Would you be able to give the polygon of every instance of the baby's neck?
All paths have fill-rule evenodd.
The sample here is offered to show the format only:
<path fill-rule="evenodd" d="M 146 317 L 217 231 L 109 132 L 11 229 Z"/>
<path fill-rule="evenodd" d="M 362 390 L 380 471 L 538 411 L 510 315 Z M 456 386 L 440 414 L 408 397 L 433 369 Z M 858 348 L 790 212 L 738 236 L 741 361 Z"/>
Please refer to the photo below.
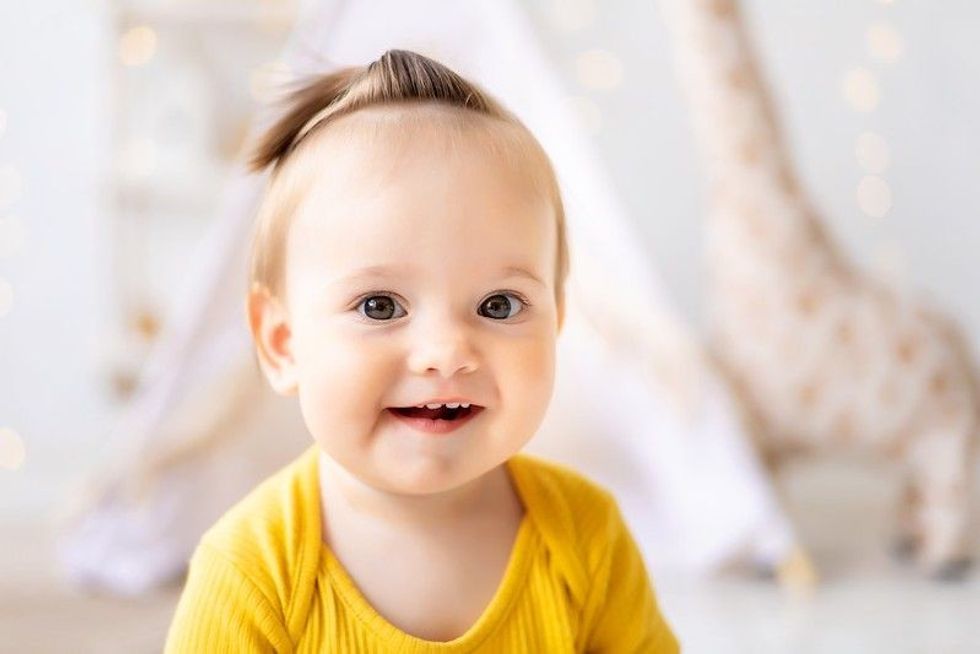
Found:
<path fill-rule="evenodd" d="M 377 489 L 356 478 L 321 451 L 320 456 L 320 495 L 324 532 L 324 542 L 328 542 L 329 525 L 356 520 L 391 529 L 449 530 L 477 519 L 505 515 L 523 515 L 523 507 L 504 464 L 463 485 L 440 493 L 417 495 L 400 494 Z"/>

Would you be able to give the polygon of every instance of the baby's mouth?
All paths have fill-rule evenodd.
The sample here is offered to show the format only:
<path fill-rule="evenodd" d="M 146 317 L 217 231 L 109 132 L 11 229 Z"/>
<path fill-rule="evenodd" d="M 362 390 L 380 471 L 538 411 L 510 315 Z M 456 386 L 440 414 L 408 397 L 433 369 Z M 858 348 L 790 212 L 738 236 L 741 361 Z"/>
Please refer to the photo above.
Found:
<path fill-rule="evenodd" d="M 468 407 L 449 408 L 444 406 L 434 409 L 430 409 L 423 407 L 390 407 L 388 410 L 403 416 L 415 418 L 424 418 L 432 420 L 444 420 L 451 421 L 466 417 L 475 412 L 480 411 L 484 408 L 477 405 L 472 405 Z"/>

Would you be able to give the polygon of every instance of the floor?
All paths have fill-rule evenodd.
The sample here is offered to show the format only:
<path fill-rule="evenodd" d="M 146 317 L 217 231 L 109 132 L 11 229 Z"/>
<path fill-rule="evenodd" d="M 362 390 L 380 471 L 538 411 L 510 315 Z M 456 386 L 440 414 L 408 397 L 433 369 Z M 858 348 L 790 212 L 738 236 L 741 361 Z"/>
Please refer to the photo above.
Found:
<path fill-rule="evenodd" d="M 791 471 L 784 483 L 788 501 L 821 572 L 821 584 L 809 594 L 788 593 L 767 580 L 730 572 L 708 581 L 656 580 L 662 609 L 680 637 L 685 653 L 786 653 L 953 653 L 980 652 L 980 570 L 958 583 L 945 583 L 923 578 L 887 554 L 891 504 L 896 488 L 895 478 L 885 470 L 847 461 L 816 465 L 810 464 Z M 0 652 L 138 653 L 160 651 L 180 588 L 173 587 L 139 599 L 92 597 L 64 586 L 49 566 L 51 547 L 44 528 L 38 525 L 8 525 L 0 528 L 3 556 L 0 560 Z"/>

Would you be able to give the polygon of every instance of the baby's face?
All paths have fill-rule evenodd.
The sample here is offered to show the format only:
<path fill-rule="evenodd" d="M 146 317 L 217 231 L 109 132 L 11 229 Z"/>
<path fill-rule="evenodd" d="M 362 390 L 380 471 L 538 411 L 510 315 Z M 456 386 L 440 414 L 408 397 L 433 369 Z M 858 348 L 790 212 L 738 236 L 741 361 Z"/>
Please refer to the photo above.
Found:
<path fill-rule="evenodd" d="M 509 458 L 531 438 L 542 421 L 552 393 L 559 322 L 554 283 L 557 235 L 553 205 L 526 172 L 487 152 L 478 135 L 464 135 L 454 152 L 435 126 L 409 140 L 380 136 L 342 141 L 298 208 L 287 244 L 286 277 L 289 364 L 307 427 L 324 452 L 363 482 L 388 491 L 416 494 L 442 491 L 469 482 Z M 470 416 L 447 432 L 430 431 L 398 416 L 396 409 L 452 397 L 472 404 Z"/>

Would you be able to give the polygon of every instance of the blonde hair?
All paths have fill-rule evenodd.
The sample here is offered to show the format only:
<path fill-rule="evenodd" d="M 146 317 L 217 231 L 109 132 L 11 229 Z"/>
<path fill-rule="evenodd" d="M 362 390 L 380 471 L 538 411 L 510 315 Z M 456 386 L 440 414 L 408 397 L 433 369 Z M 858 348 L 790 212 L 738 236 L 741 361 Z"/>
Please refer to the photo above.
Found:
<path fill-rule="evenodd" d="M 287 96 L 285 111 L 260 137 L 249 159 L 250 169 L 258 173 L 271 166 L 271 174 L 258 212 L 253 235 L 249 273 L 250 289 L 260 284 L 276 297 L 282 293 L 285 249 L 290 216 L 298 206 L 302 195 L 302 185 L 290 171 L 303 143 L 338 119 L 363 109 L 420 105 L 436 105 L 452 109 L 466 121 L 470 116 L 481 117 L 515 129 L 517 138 L 512 144 L 521 146 L 519 153 L 534 162 L 547 187 L 546 191 L 554 207 L 558 240 L 554 277 L 557 307 L 563 307 L 565 281 L 568 274 L 569 260 L 564 211 L 556 177 L 549 159 L 540 144 L 522 122 L 479 87 L 438 62 L 411 51 L 389 50 L 368 66 L 347 68 L 308 80 Z"/>

